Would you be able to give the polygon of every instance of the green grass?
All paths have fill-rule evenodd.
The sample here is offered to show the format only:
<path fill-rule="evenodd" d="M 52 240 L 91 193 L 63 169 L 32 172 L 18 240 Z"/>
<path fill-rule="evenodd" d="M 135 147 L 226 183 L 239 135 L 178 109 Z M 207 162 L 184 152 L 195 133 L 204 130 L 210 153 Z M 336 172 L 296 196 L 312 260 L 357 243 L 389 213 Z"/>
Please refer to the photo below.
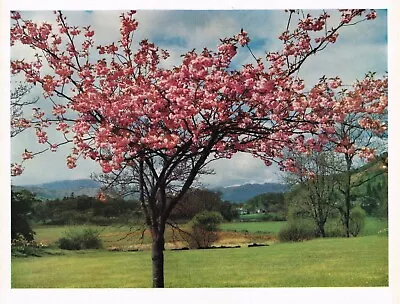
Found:
<path fill-rule="evenodd" d="M 261 213 L 254 213 L 250 214 L 246 214 L 240 215 L 240 219 L 246 220 L 249 221 L 262 221 L 265 216 L 265 214 Z"/>
<path fill-rule="evenodd" d="M 388 237 L 369 236 L 348 239 L 337 238 L 331 239 L 321 239 L 299 243 L 279 243 L 266 247 L 209 250 L 165 251 L 165 287 L 307 287 L 316 286 L 320 287 L 333 286 L 388 286 Z M 91 287 L 151 287 L 151 256 L 149 251 L 135 252 L 111 252 L 100 250 L 96 251 L 68 252 L 63 256 L 49 256 L 38 258 L 12 258 L 12 287 L 16 288 Z"/>
<path fill-rule="evenodd" d="M 220 228 L 223 230 L 230 231 L 242 232 L 257 233 L 276 235 L 279 231 L 286 223 L 285 221 L 277 221 L 275 222 L 237 222 L 225 223 L 221 224 Z"/>
<path fill-rule="evenodd" d="M 269 221 L 267 222 L 236 222 L 224 223 L 220 226 L 222 230 L 229 231 L 256 233 L 270 234 L 276 236 L 281 228 L 285 226 L 287 222 L 283 221 Z M 372 217 L 367 217 L 365 222 L 365 226 L 360 235 L 365 236 L 376 235 L 383 230 L 388 227 L 387 220 L 380 219 Z"/>
<path fill-rule="evenodd" d="M 145 249 L 150 249 L 151 237 L 149 230 L 145 232 L 142 239 L 142 231 L 143 227 L 113 226 L 76 225 L 70 225 L 68 226 L 37 226 L 33 227 L 34 231 L 36 232 L 35 239 L 38 243 L 43 243 L 48 245 L 51 247 L 57 247 L 56 243 L 58 239 L 64 236 L 66 231 L 78 231 L 89 228 L 99 231 L 101 239 L 102 239 L 104 248 L 117 247 L 125 250 L 130 248 Z M 221 241 L 218 241 L 216 245 L 227 245 L 257 242 L 264 242 L 271 238 L 263 236 L 271 233 L 265 233 L 261 234 L 259 230 L 254 229 L 254 232 L 244 233 L 244 229 L 239 229 L 240 233 L 231 233 L 222 232 Z M 189 246 L 182 238 L 178 231 L 173 233 L 171 229 L 167 227 L 165 234 L 166 248 L 181 247 Z M 187 230 L 190 229 L 186 226 L 181 224 L 180 228 Z M 248 223 L 251 224 L 258 224 L 256 223 Z"/>
<path fill-rule="evenodd" d="M 141 242 L 141 232 L 140 227 L 117 226 L 106 226 L 84 225 L 70 225 L 66 226 L 36 226 L 32 228 L 36 232 L 35 241 L 54 246 L 58 239 L 64 236 L 66 231 L 79 231 L 84 229 L 91 228 L 98 231 L 103 241 L 103 245 L 107 248 L 113 246 L 126 247 L 133 246 L 136 244 Z M 145 233 L 143 241 L 145 243 L 152 243 L 149 235 Z"/>
<path fill-rule="evenodd" d="M 35 240 L 50 245 L 54 245 L 56 241 L 64 235 L 66 231 L 73 230 L 81 230 L 90 227 L 99 231 L 105 248 L 115 246 L 123 248 L 127 248 L 141 243 L 150 244 L 151 240 L 149 233 L 145 233 L 143 239 L 141 239 L 141 230 L 136 227 L 120 226 L 117 225 L 113 226 L 76 225 L 66 226 L 42 226 L 35 226 L 34 230 L 36 233 Z M 254 240 L 262 234 L 276 236 L 281 228 L 287 224 L 283 221 L 277 221 L 275 222 L 233 222 L 221 224 L 220 228 L 224 231 L 234 231 L 249 234 L 254 234 Z M 388 227 L 387 221 L 369 217 L 366 220 L 365 227 L 361 234 L 362 236 L 377 235 L 379 232 Z M 168 241 L 172 240 L 172 233 L 169 228 L 166 231 L 166 240 Z M 133 232 L 131 234 L 127 235 L 129 232 Z M 250 238 L 248 242 L 252 242 Z"/>

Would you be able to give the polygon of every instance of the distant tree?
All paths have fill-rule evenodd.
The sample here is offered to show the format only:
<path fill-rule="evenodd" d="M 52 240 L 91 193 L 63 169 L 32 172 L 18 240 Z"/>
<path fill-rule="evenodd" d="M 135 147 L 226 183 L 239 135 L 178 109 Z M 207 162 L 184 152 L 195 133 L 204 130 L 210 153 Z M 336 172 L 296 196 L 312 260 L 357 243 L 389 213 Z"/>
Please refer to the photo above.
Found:
<path fill-rule="evenodd" d="M 22 235 L 25 239 L 29 241 L 33 241 L 35 232 L 33 231 L 29 222 L 31 216 L 33 211 L 33 204 L 36 200 L 35 196 L 27 190 L 19 190 L 17 191 L 12 189 L 11 192 L 11 240 L 18 239 L 18 235 Z"/>
<path fill-rule="evenodd" d="M 350 233 L 353 237 L 358 236 L 363 229 L 365 225 L 365 221 L 366 213 L 360 206 L 353 207 L 350 213 Z"/>
<path fill-rule="evenodd" d="M 379 170 L 375 170 L 373 174 L 375 178 L 368 181 L 362 191 L 358 190 L 357 194 L 360 198 L 360 206 L 366 211 L 368 215 L 376 216 L 384 218 L 387 218 L 388 214 L 388 179 L 387 172 L 379 176 L 379 177 L 374 175 L 379 174 Z"/>
<path fill-rule="evenodd" d="M 256 196 L 248 200 L 246 203 L 247 208 L 253 210 L 253 211 L 257 209 L 262 209 L 266 212 L 285 212 L 286 210 L 284 199 L 284 194 L 279 192 L 275 193 L 271 192 L 272 193 L 264 193 Z"/>
<path fill-rule="evenodd" d="M 211 246 L 218 238 L 218 234 L 219 226 L 223 219 L 220 213 L 216 212 L 205 211 L 195 215 L 191 222 L 191 237 L 189 243 L 190 247 L 195 248 L 207 248 Z"/>
<path fill-rule="evenodd" d="M 173 220 L 189 220 L 193 218 L 196 214 L 207 211 L 220 211 L 222 201 L 220 193 L 215 192 L 205 189 L 194 188 L 188 191 L 183 197 L 171 213 L 170 218 Z"/>
<path fill-rule="evenodd" d="M 296 165 L 296 169 L 286 175 L 286 181 L 290 184 L 294 186 L 293 193 L 288 200 L 290 204 L 295 205 L 298 212 L 313 219 L 316 226 L 321 237 L 325 237 L 325 225 L 328 219 L 337 208 L 337 189 L 339 182 L 338 176 L 341 164 L 337 160 L 332 152 L 314 152 L 308 154 L 292 153 L 291 158 L 295 160 Z"/>
<path fill-rule="evenodd" d="M 341 213 L 347 237 L 351 234 L 350 227 L 352 203 L 352 190 L 366 181 L 357 180 L 355 183 L 352 177 L 355 167 L 359 164 L 358 159 L 373 160 L 376 156 L 376 151 L 384 152 L 386 148 L 385 140 L 381 140 L 387 137 L 387 109 L 388 99 L 387 95 L 388 85 L 388 81 L 387 77 L 377 80 L 374 73 L 367 73 L 365 78 L 355 84 L 352 91 L 343 90 L 337 99 L 337 106 L 342 116 L 337 122 L 332 132 L 327 138 L 332 149 L 342 157 L 345 163 L 344 172 L 345 177 L 339 187 L 340 190 L 344 197 L 342 206 L 339 209 Z"/>
<path fill-rule="evenodd" d="M 334 123 L 329 126 L 326 133 L 301 138 L 294 150 L 307 154 L 313 151 L 329 150 L 334 152 L 343 160 L 342 180 L 338 187 L 342 195 L 342 204 L 338 205 L 347 237 L 350 237 L 350 211 L 354 206 L 353 189 L 366 182 L 351 178 L 362 161 L 370 161 L 376 157 L 377 152 L 384 152 L 386 148 L 387 127 L 388 83 L 387 75 L 378 79 L 374 73 L 368 72 L 363 79 L 356 81 L 350 89 L 343 88 L 338 92 L 334 90 L 342 86 L 342 81 L 337 77 L 333 79 L 320 78 L 319 85 L 310 90 L 308 97 L 317 96 L 318 103 L 330 109 Z M 293 172 L 297 170 L 295 160 L 289 157 L 286 161 L 286 169 Z"/>
<path fill-rule="evenodd" d="M 239 218 L 239 213 L 237 209 L 237 206 L 228 201 L 224 201 L 220 204 L 219 211 L 223 218 L 227 221 L 231 221 L 235 219 Z"/>

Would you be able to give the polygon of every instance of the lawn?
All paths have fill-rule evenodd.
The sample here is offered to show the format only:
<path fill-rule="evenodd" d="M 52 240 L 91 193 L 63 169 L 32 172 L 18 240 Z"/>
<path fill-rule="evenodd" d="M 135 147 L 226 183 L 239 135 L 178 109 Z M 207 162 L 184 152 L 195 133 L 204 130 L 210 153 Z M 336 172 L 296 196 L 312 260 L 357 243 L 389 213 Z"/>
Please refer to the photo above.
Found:
<path fill-rule="evenodd" d="M 320 239 L 299 243 L 276 243 L 270 246 L 249 248 L 202 250 L 178 251 L 165 250 L 165 287 L 307 287 L 316 286 L 320 287 L 333 286 L 388 286 L 388 238 L 384 236 L 367 236 L 347 239 L 340 238 Z M 34 288 L 74 287 L 151 287 L 151 257 L 149 251 L 129 252 L 111 252 L 103 250 L 69 252 L 60 256 L 12 258 L 12 288 L 36 287 Z"/>

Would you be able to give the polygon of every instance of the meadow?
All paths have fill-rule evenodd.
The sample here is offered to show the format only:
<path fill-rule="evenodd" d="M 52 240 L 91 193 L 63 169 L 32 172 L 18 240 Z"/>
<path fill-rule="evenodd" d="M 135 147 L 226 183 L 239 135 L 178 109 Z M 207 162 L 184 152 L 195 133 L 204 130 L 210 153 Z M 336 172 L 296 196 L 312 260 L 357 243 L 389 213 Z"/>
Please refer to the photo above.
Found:
<path fill-rule="evenodd" d="M 356 238 L 344 239 L 340 238 L 320 239 L 298 243 L 276 243 L 270 246 L 248 248 L 177 251 L 165 250 L 165 287 L 289 287 L 388 286 L 388 238 L 384 236 L 367 236 Z M 75 288 L 151 287 L 151 257 L 149 251 L 127 252 L 110 252 L 102 250 L 89 250 L 85 251 L 68 252 L 64 255 L 38 258 L 12 258 L 12 288 L 54 288 L 58 287 Z"/>
<path fill-rule="evenodd" d="M 286 225 L 286 221 L 272 221 L 270 222 L 234 222 L 224 223 L 220 226 L 222 230 L 238 232 L 252 233 L 259 234 L 268 234 L 276 236 L 281 228 Z M 361 236 L 375 235 L 379 232 L 388 227 L 387 221 L 380 219 L 372 217 L 367 217 L 365 221 L 365 227 L 361 232 Z"/>
<path fill-rule="evenodd" d="M 388 286 L 388 235 L 380 232 L 387 227 L 386 222 L 376 219 L 368 218 L 363 235 L 356 238 L 336 238 L 318 239 L 296 243 L 279 243 L 276 239 L 276 234 L 285 222 L 242 222 L 221 224 L 222 238 L 216 245 L 240 244 L 242 248 L 175 251 L 167 249 L 184 245 L 175 240 L 171 230 L 167 231 L 167 243 L 165 254 L 165 287 L 283 287 Z M 53 254 L 40 257 L 12 258 L 12 288 L 76 288 L 151 287 L 151 258 L 149 248 L 150 236 L 146 233 L 142 236 L 140 230 L 131 230 L 131 235 L 126 236 L 130 228 L 125 226 L 95 227 L 100 233 L 105 249 L 99 250 L 65 251 L 52 248 L 48 251 Z M 88 226 L 61 227 L 57 226 L 39 226 L 35 228 L 37 241 L 46 242 L 51 245 L 68 230 L 84 229 Z M 247 244 L 256 241 L 270 246 L 248 248 Z M 125 251 L 107 251 L 111 247 L 121 248 Z M 140 251 L 126 251 L 135 247 Z"/>

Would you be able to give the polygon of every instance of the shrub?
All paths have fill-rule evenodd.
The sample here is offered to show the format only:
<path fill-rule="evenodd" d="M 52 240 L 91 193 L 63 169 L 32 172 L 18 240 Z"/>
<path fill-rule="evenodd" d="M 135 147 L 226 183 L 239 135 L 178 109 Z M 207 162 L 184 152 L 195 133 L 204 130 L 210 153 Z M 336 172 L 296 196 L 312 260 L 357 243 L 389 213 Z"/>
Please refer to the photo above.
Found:
<path fill-rule="evenodd" d="M 328 237 L 345 237 L 346 234 L 345 233 L 344 227 L 342 221 L 339 219 L 330 219 L 332 220 L 328 220 L 325 227 L 325 236 Z"/>
<path fill-rule="evenodd" d="M 289 222 L 287 226 L 285 226 L 279 231 L 278 235 L 278 239 L 282 242 L 296 242 L 300 241 L 313 239 L 316 235 L 316 231 L 315 226 L 312 222 L 304 220 L 298 219 Z"/>
<path fill-rule="evenodd" d="M 351 235 L 356 236 L 362 231 L 365 225 L 366 212 L 359 206 L 356 206 L 351 210 L 350 215 L 350 227 L 349 225 L 350 233 Z"/>
<path fill-rule="evenodd" d="M 208 248 L 219 238 L 217 233 L 219 224 L 222 222 L 223 218 L 220 213 L 216 212 L 211 212 L 207 211 L 195 215 L 190 224 L 191 228 L 191 237 L 188 242 L 189 248 Z"/>
<path fill-rule="evenodd" d="M 67 232 L 66 235 L 58 240 L 59 248 L 69 250 L 95 249 L 103 248 L 102 241 L 99 236 L 98 231 L 89 228 L 82 231 L 74 231 L 76 232 L 71 231 Z"/>
<path fill-rule="evenodd" d="M 11 245 L 11 252 L 12 256 L 21 257 L 36 256 L 38 257 L 43 255 L 44 253 L 43 249 L 49 247 L 45 244 L 41 243 L 37 243 L 33 240 L 29 240 L 22 235 L 23 234 L 19 234 L 12 240 Z"/>
<path fill-rule="evenodd" d="M 28 241 L 33 241 L 35 232 L 32 229 L 29 221 L 32 213 L 33 213 L 33 204 L 36 200 L 35 195 L 26 190 L 16 191 L 11 190 L 11 240 L 17 239 L 22 236 Z"/>

